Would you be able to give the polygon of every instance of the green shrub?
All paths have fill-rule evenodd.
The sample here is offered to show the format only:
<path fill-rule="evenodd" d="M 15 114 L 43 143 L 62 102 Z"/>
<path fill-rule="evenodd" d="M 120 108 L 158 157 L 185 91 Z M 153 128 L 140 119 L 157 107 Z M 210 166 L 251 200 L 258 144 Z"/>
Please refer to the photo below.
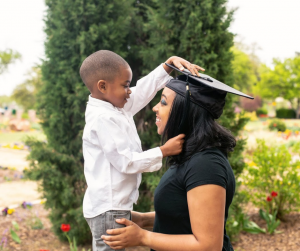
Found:
<path fill-rule="evenodd" d="M 28 113 L 27 112 L 25 113 L 22 114 L 22 119 L 29 119 Z"/>
<path fill-rule="evenodd" d="M 296 118 L 296 114 L 295 110 L 291 109 L 281 108 L 279 109 L 277 109 L 276 112 L 276 117 L 279 118 Z"/>
<path fill-rule="evenodd" d="M 61 224 L 65 222 L 71 225 L 70 237 L 75 237 L 79 244 L 87 241 L 91 241 L 91 234 L 85 219 L 82 215 L 82 211 L 83 191 L 85 191 L 85 182 L 84 177 L 82 174 L 83 170 L 80 162 L 74 156 L 67 154 L 63 154 L 51 149 L 47 143 L 36 140 L 30 137 L 25 143 L 32 149 L 28 158 L 30 164 L 30 168 L 24 172 L 26 177 L 32 180 L 39 180 L 39 187 L 42 194 L 42 197 L 46 199 L 45 206 L 46 209 L 51 209 L 49 215 L 52 225 L 52 230 L 62 241 L 65 237 L 60 228 Z"/>
<path fill-rule="evenodd" d="M 284 132 L 286 129 L 286 125 L 283 121 L 278 119 L 275 119 L 271 121 L 269 125 L 269 129 L 272 130 L 276 130 Z"/>
<path fill-rule="evenodd" d="M 37 130 L 41 130 L 42 126 L 41 128 L 41 124 L 37 123 L 31 123 L 31 129 Z"/>
<path fill-rule="evenodd" d="M 300 174 L 298 169 L 300 168 L 300 162 L 292 162 L 292 157 L 285 145 L 275 146 L 267 146 L 264 140 L 257 140 L 258 145 L 253 154 L 253 161 L 248 164 L 240 178 L 240 179 L 246 187 L 244 192 L 252 203 L 257 206 L 272 214 L 277 210 L 277 216 L 279 219 L 283 219 L 284 215 L 290 212 L 299 210 L 300 204 L 299 188 L 300 180 Z"/>
<path fill-rule="evenodd" d="M 235 242 L 236 241 L 238 240 L 238 235 L 244 228 L 245 221 L 247 220 L 247 217 L 243 211 L 242 206 L 246 201 L 247 200 L 246 196 L 242 193 L 237 192 L 234 196 L 231 206 L 229 208 L 229 213 L 228 218 L 226 224 L 226 229 L 231 241 Z M 240 190 L 239 189 L 240 184 L 237 180 L 237 184 L 236 191 Z"/>
<path fill-rule="evenodd" d="M 300 152 L 300 141 L 297 142 L 293 145 L 291 150 L 293 151 L 291 152 L 298 153 Z"/>
<path fill-rule="evenodd" d="M 289 148 L 293 154 L 294 152 L 295 154 L 300 153 L 300 141 L 296 140 L 290 140 L 290 141 L 286 143 L 287 148 Z"/>
<path fill-rule="evenodd" d="M 263 108 L 259 108 L 256 110 L 256 114 L 259 118 L 260 115 L 267 115 L 268 113 L 267 109 Z"/>

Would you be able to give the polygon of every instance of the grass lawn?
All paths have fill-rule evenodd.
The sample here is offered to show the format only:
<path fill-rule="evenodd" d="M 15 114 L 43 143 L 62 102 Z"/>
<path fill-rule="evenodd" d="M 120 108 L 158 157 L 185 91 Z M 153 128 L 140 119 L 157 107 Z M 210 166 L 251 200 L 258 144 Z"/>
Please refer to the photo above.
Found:
<path fill-rule="evenodd" d="M 46 137 L 42 131 L 36 130 L 37 131 L 21 132 L 1 132 L 0 130 L 0 144 L 4 144 L 17 143 L 24 142 L 25 141 L 27 137 L 32 137 L 36 138 L 40 140 L 45 140 L 46 138 Z"/>

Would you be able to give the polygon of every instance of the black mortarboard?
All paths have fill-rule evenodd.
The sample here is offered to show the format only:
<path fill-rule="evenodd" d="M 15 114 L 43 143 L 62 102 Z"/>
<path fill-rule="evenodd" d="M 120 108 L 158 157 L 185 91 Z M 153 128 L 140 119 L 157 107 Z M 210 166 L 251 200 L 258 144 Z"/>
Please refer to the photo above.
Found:
<path fill-rule="evenodd" d="M 185 69 L 182 71 L 176 67 L 172 65 L 166 63 L 166 65 L 174 69 L 179 72 L 185 75 L 180 75 L 174 79 L 170 80 L 166 86 L 185 98 L 184 110 L 183 117 L 181 121 L 179 129 L 179 133 L 184 133 L 186 126 L 188 125 L 187 116 L 188 115 L 190 102 L 192 102 L 200 106 L 206 110 L 211 114 L 214 119 L 218 119 L 222 114 L 225 103 L 225 99 L 228 92 L 234 94 L 248 98 L 253 100 L 253 97 L 247 95 L 217 80 L 207 75 L 203 74 L 199 77 L 191 74 L 191 72 Z"/>

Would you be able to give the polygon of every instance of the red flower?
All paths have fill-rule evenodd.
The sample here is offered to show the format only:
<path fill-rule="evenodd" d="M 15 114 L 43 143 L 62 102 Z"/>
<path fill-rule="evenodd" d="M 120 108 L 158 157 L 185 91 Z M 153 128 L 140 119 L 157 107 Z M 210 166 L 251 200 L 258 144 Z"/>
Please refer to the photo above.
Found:
<path fill-rule="evenodd" d="M 272 201 L 272 197 L 268 196 L 266 200 L 269 202 Z"/>
<path fill-rule="evenodd" d="M 277 197 L 278 193 L 274 191 L 272 191 L 271 194 L 272 197 Z"/>
<path fill-rule="evenodd" d="M 275 127 L 278 125 L 275 123 L 272 125 Z"/>
<path fill-rule="evenodd" d="M 61 230 L 64 232 L 69 232 L 70 230 L 70 225 L 68 224 L 61 224 Z"/>

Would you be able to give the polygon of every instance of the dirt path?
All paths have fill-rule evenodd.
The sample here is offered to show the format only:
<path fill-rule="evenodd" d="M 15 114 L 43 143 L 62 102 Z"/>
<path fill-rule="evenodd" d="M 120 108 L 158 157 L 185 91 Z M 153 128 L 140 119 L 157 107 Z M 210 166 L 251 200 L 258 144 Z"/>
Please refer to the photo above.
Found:
<path fill-rule="evenodd" d="M 10 207 L 16 205 L 20 204 L 24 201 L 32 201 L 40 199 L 40 195 L 37 191 L 37 182 L 31 181 L 14 181 L 10 182 L 0 183 L 0 208 L 8 206 Z"/>
<path fill-rule="evenodd" d="M 24 171 L 22 170 L 26 167 L 28 167 L 28 163 L 26 160 L 26 156 L 27 156 L 29 152 L 24 150 L 16 150 L 4 148 L 0 148 L 0 166 L 9 167 L 14 167 L 19 171 Z"/>
<path fill-rule="evenodd" d="M 22 172 L 25 167 L 28 167 L 28 162 L 26 161 L 26 157 L 29 153 L 28 151 L 8 149 L 4 148 L 0 148 L 0 166 L 3 166 L 0 170 L 0 209 L 7 206 L 10 207 L 16 204 L 20 204 L 24 201 L 32 201 L 40 199 L 40 195 L 37 191 L 37 182 L 31 181 L 24 181 Z"/>

